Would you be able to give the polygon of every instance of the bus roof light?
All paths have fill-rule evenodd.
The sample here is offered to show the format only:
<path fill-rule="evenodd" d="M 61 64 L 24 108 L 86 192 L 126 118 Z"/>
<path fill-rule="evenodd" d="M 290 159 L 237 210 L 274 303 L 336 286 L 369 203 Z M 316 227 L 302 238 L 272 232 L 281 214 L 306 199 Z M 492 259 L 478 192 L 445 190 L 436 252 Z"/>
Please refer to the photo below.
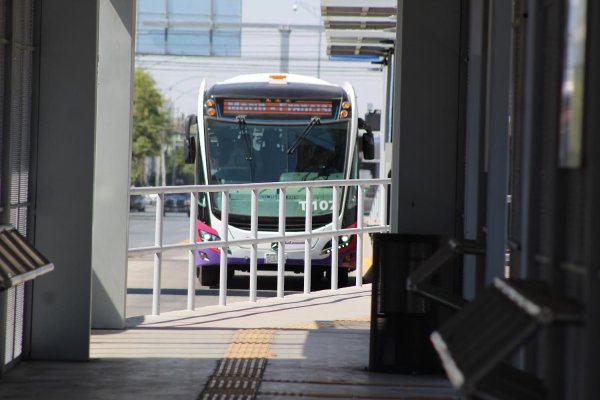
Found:
<path fill-rule="evenodd" d="M 212 116 L 216 115 L 216 110 L 213 108 L 208 108 L 207 110 L 207 114 L 212 117 Z"/>
<path fill-rule="evenodd" d="M 286 75 L 278 74 L 271 74 L 273 75 L 269 75 L 269 84 L 277 84 L 286 85 L 287 83 L 287 77 Z"/>
<path fill-rule="evenodd" d="M 215 103 L 213 99 L 208 99 L 206 102 L 206 106 L 208 107 L 212 107 L 216 104 Z"/>
<path fill-rule="evenodd" d="M 346 110 L 350 108 L 350 103 L 348 102 L 343 102 L 341 106 L 342 106 L 342 108 Z"/>
<path fill-rule="evenodd" d="M 347 110 L 343 110 L 340 112 L 340 116 L 343 118 L 344 118 L 348 117 L 348 113 L 349 114 Z"/>

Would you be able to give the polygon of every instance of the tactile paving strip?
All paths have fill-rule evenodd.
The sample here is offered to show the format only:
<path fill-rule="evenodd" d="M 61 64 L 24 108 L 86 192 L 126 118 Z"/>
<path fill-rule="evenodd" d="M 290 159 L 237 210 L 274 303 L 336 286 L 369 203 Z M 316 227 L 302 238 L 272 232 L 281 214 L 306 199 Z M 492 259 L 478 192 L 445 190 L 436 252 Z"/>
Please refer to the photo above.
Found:
<path fill-rule="evenodd" d="M 220 360 L 215 372 L 209 380 L 204 390 L 198 397 L 202 400 L 250 400 L 255 399 L 266 365 L 269 355 L 269 347 L 273 339 L 276 329 L 249 329 L 237 331 L 222 360 Z"/>

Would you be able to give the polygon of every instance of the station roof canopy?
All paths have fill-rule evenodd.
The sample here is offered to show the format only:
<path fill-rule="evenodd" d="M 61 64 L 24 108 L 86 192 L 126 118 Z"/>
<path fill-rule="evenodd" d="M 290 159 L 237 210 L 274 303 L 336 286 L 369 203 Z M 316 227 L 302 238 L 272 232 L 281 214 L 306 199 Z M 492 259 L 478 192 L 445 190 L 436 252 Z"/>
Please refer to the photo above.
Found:
<path fill-rule="evenodd" d="M 385 57 L 393 48 L 396 35 L 396 15 L 397 11 L 396 0 L 321 0 L 321 12 L 324 22 L 327 40 L 327 51 L 330 56 L 347 56 L 372 58 L 377 57 Z"/>

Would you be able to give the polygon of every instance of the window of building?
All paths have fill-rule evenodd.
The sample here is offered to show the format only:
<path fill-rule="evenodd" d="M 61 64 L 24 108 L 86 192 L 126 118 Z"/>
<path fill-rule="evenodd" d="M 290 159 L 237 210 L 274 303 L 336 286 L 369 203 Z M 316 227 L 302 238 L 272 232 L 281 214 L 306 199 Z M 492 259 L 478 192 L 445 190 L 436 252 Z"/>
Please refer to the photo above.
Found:
<path fill-rule="evenodd" d="M 208 56 L 240 56 L 241 38 L 241 0 L 138 0 L 136 47 L 136 54 L 183 55 Z"/>

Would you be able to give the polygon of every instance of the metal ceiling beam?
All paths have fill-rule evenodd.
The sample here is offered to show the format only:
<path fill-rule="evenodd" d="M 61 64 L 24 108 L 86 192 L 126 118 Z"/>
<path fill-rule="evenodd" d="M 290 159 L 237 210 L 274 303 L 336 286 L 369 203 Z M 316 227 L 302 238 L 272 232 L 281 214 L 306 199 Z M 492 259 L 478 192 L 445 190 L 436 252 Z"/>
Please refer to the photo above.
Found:
<path fill-rule="evenodd" d="M 336 6 L 321 6 L 321 13 L 323 17 L 329 17 L 333 16 L 342 17 L 382 17 L 395 16 L 397 12 L 396 7 L 374 7 L 368 6 L 358 7 Z"/>
<path fill-rule="evenodd" d="M 384 57 L 389 55 L 389 48 L 384 48 L 376 46 L 347 46 L 329 45 L 327 51 L 327 55 L 340 56 L 375 56 Z"/>
<path fill-rule="evenodd" d="M 387 32 L 376 30 L 337 30 L 335 31 L 326 31 L 327 40 L 333 42 L 345 43 L 354 42 L 373 43 L 377 44 L 382 43 L 389 43 L 395 41 L 396 37 L 396 32 L 392 31 L 387 31 Z"/>
<path fill-rule="evenodd" d="M 347 29 L 358 30 L 362 29 L 373 30 L 388 30 L 396 28 L 396 21 L 382 21 L 348 20 L 343 20 L 339 21 L 326 19 L 324 22 L 325 29 L 332 29 L 339 30 Z"/>

